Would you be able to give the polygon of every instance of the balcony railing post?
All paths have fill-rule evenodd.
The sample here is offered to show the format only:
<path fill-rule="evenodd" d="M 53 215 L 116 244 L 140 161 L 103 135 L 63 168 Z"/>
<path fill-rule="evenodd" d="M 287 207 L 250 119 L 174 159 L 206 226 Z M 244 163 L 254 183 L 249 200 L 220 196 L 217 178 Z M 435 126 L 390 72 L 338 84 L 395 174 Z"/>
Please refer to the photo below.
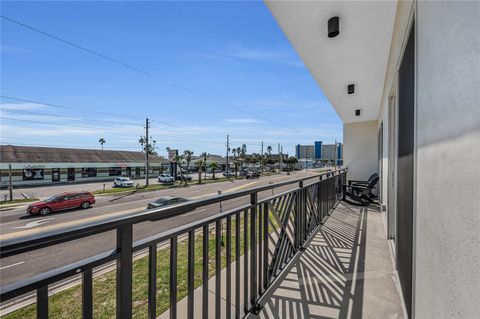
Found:
<path fill-rule="evenodd" d="M 123 319 L 132 318 L 132 244 L 133 232 L 132 225 L 125 225 L 117 228 L 117 249 L 120 255 L 117 261 L 117 274 L 116 279 L 117 283 L 116 287 L 117 291 L 116 294 L 117 300 L 116 304 L 117 312 L 117 318 Z"/>
<path fill-rule="evenodd" d="M 323 223 L 322 213 L 321 204 L 321 183 L 322 185 L 321 179 L 321 175 L 319 179 L 320 180 L 316 183 L 317 195 L 317 199 L 316 197 L 317 203 L 317 213 L 319 224 L 322 225 Z"/>
<path fill-rule="evenodd" d="M 170 296 L 170 319 L 177 319 L 177 243 L 178 239 L 176 235 L 170 238 L 170 279 L 169 283 L 170 291 L 169 290 Z"/>
<path fill-rule="evenodd" d="M 303 181 L 299 181 L 299 188 L 297 193 L 297 197 L 296 224 L 296 246 L 299 250 L 302 245 L 304 233 L 304 214 L 305 206 L 304 189 L 304 185 Z"/>
<path fill-rule="evenodd" d="M 154 319 L 157 317 L 156 314 L 156 283 L 157 275 L 156 277 L 157 269 L 157 244 L 152 244 L 149 248 L 149 269 L 148 274 L 149 278 L 148 283 L 148 319 Z"/>
<path fill-rule="evenodd" d="M 257 205 L 258 195 L 256 192 L 251 194 L 250 199 L 250 203 L 252 206 L 250 212 L 250 244 L 251 248 L 250 271 L 250 300 L 252 307 L 252 312 L 255 313 L 258 307 L 257 302 L 257 297 L 258 295 L 257 290 L 258 286 L 257 279 L 257 224 Z M 244 288 L 247 289 L 247 287 Z"/>

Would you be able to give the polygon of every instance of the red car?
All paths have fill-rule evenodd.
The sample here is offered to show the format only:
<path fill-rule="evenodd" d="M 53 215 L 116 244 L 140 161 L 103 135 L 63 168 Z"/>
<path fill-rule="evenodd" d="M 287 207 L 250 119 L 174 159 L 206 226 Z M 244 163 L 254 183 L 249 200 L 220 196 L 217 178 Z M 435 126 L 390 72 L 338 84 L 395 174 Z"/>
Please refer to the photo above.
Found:
<path fill-rule="evenodd" d="M 71 209 L 80 208 L 80 207 L 86 209 L 91 207 L 95 203 L 95 199 L 93 194 L 89 192 L 70 192 L 53 196 L 43 201 L 37 202 L 32 204 L 27 207 L 27 214 L 30 215 L 47 215 L 52 212 Z"/>

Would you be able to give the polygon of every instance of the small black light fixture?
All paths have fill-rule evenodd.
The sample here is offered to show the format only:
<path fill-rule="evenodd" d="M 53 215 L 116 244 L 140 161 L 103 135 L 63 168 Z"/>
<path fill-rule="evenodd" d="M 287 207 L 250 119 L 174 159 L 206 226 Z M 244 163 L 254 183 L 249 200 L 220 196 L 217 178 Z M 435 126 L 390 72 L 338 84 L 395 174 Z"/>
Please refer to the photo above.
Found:
<path fill-rule="evenodd" d="M 337 36 L 339 33 L 339 18 L 338 16 L 334 16 L 328 20 L 328 36 L 329 38 L 333 38 Z"/>
<path fill-rule="evenodd" d="M 360 109 L 356 109 L 355 112 L 355 116 L 360 116 L 361 112 L 361 110 Z"/>
<path fill-rule="evenodd" d="M 349 94 L 353 94 L 355 91 L 355 85 L 353 84 L 349 84 L 347 88 L 347 93 Z"/>

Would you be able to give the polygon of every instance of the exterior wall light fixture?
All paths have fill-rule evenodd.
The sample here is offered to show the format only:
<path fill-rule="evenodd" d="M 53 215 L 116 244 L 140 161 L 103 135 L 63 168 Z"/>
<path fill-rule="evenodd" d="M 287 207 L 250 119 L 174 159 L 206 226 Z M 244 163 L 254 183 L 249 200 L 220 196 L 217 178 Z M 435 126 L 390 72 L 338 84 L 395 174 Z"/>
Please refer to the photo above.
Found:
<path fill-rule="evenodd" d="M 347 88 L 347 92 L 348 94 L 352 94 L 355 93 L 355 85 L 353 84 L 349 84 Z"/>
<path fill-rule="evenodd" d="M 328 36 L 329 38 L 333 38 L 337 36 L 339 33 L 339 18 L 340 17 L 336 16 L 331 18 L 328 20 Z"/>

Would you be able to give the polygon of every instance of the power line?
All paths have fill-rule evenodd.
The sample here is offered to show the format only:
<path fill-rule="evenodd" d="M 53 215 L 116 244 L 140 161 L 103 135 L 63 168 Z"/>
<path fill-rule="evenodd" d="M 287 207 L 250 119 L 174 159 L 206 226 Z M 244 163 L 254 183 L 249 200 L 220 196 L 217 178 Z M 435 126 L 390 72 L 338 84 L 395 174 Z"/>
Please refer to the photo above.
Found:
<path fill-rule="evenodd" d="M 100 53 L 87 48 L 72 42 L 51 34 L 28 25 L 16 20 L 1 15 L 1 19 L 2 18 L 9 21 L 19 25 L 46 36 L 62 42 L 79 49 L 95 55 L 109 61 L 125 67 L 147 76 L 154 76 L 147 72 L 115 59 Z"/>
<path fill-rule="evenodd" d="M 144 120 L 143 118 L 123 114 L 98 111 L 86 108 L 81 107 L 83 108 L 55 104 L 38 101 L 26 99 L 22 99 L 22 98 L 0 95 L 0 98 L 3 98 L 21 102 L 30 103 L 40 104 L 49 106 L 57 108 L 67 109 L 71 109 L 77 111 L 81 109 L 83 111 L 87 111 L 93 113 L 112 116 L 117 117 L 129 118 L 133 119 Z M 173 124 L 161 121 L 155 120 L 155 122 L 168 126 L 174 127 L 175 125 Z"/>
<path fill-rule="evenodd" d="M 117 124 L 135 126 L 141 126 L 140 124 L 131 122 L 124 122 L 108 120 L 103 120 L 103 121 L 91 119 L 87 120 L 79 118 L 75 118 L 58 115 L 39 112 L 30 111 L 22 110 L 15 110 L 10 108 L 0 107 L 0 111 L 9 113 L 33 115 L 37 115 L 55 118 L 63 119 L 67 121 L 83 122 L 88 123 L 95 122 L 103 124 L 109 123 L 113 124 Z"/>

